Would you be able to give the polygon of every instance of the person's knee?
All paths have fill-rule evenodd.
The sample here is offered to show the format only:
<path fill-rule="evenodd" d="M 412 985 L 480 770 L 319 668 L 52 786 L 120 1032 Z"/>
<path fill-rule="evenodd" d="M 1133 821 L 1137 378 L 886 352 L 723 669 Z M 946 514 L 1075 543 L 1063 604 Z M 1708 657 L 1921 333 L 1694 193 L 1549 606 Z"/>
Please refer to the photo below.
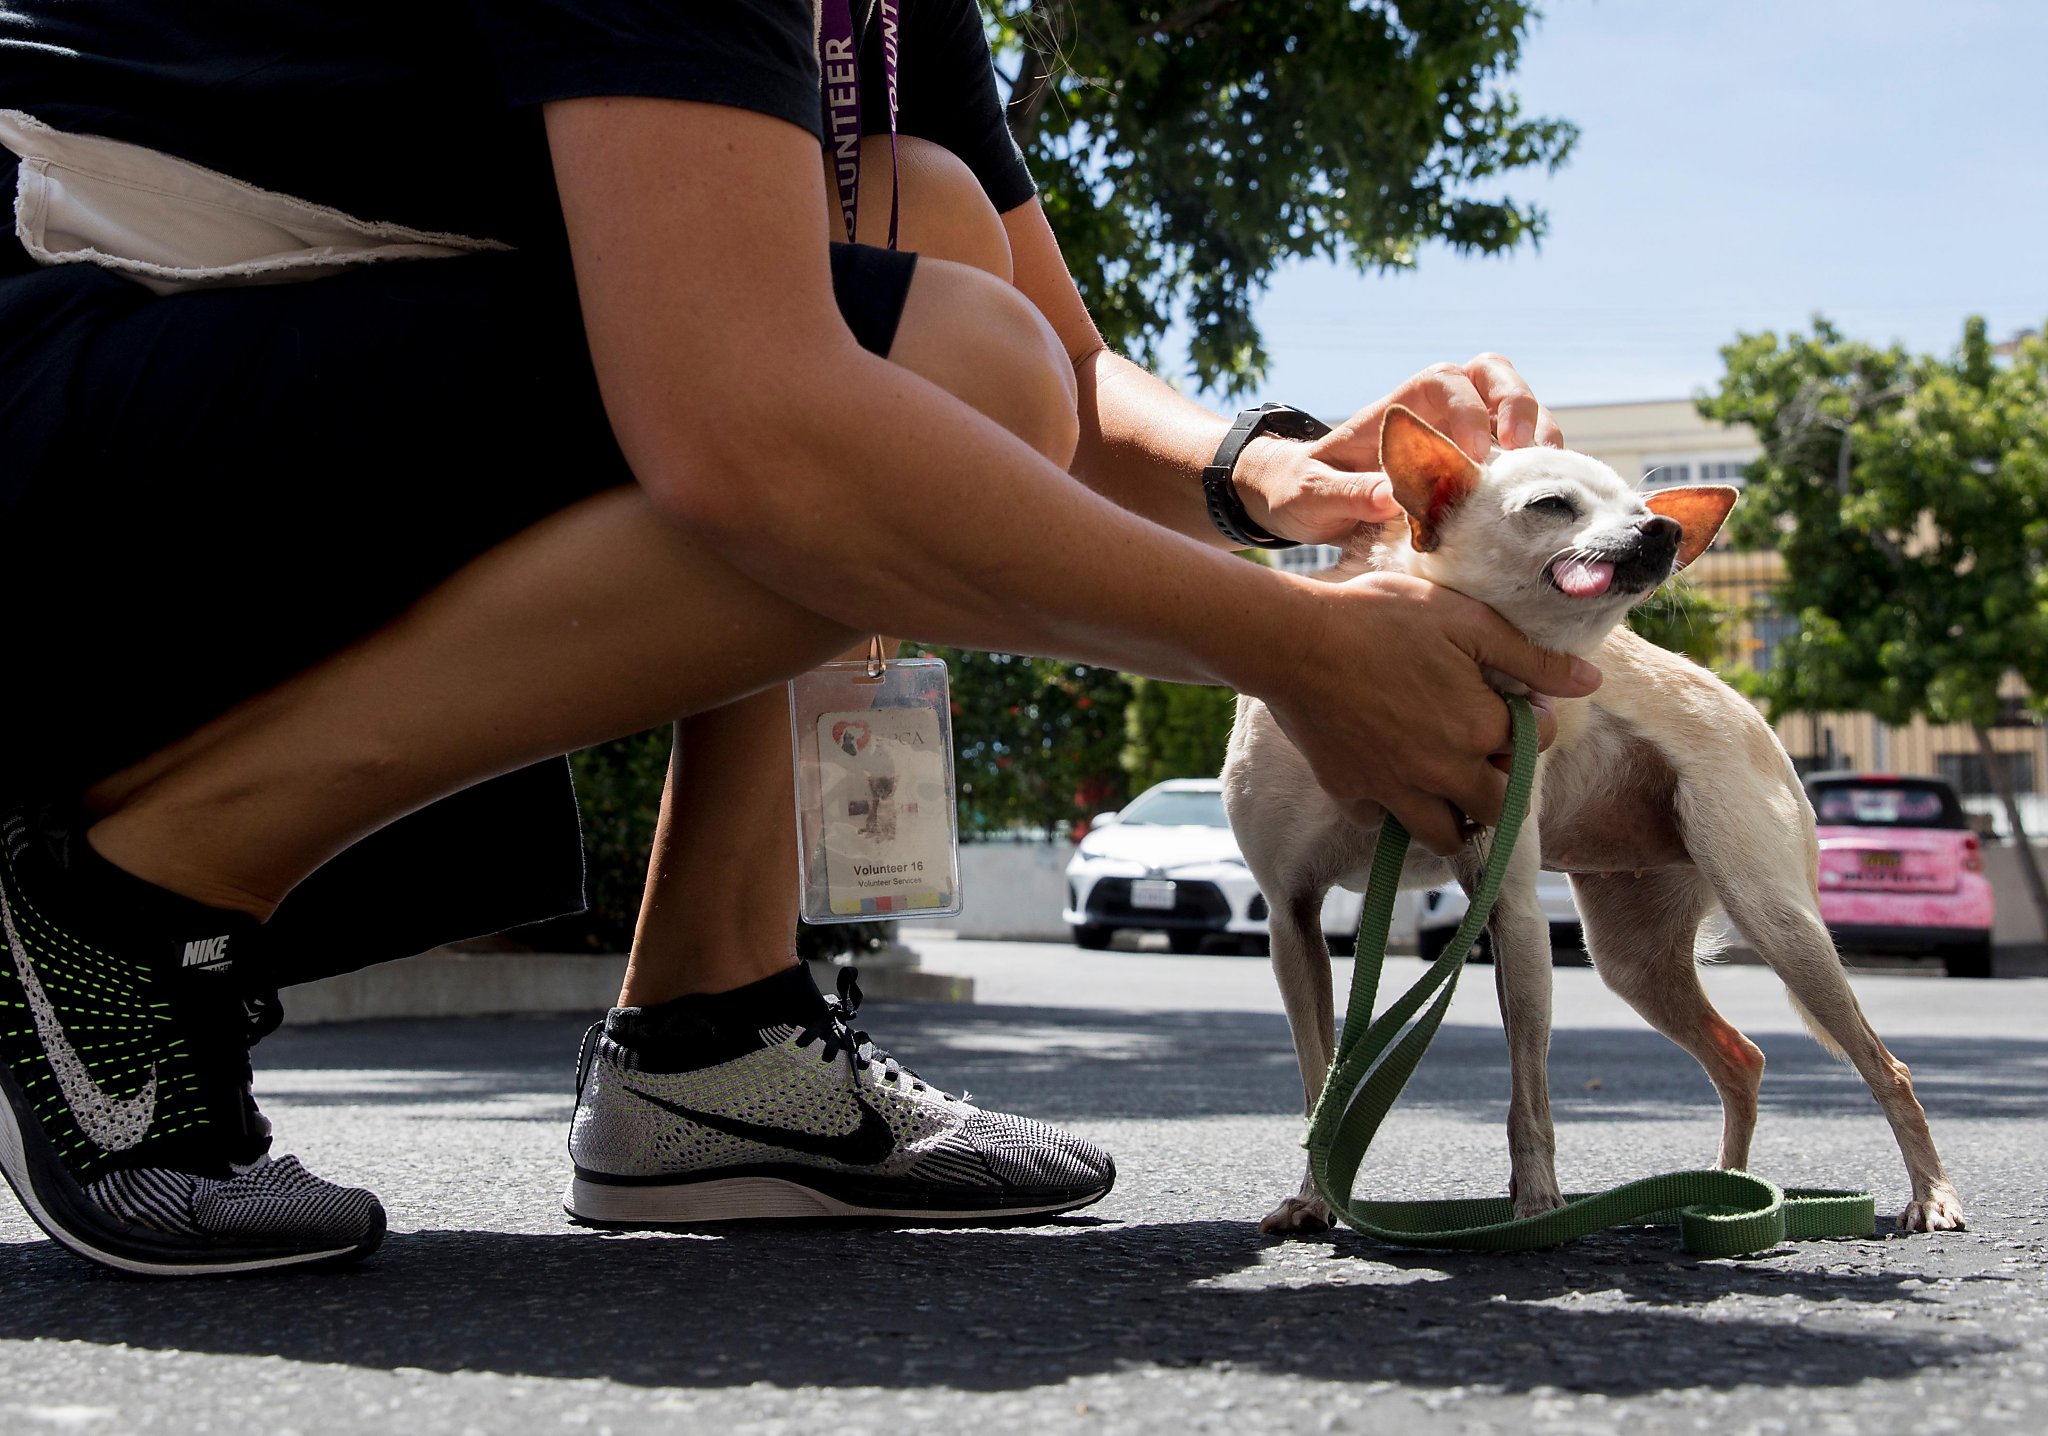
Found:
<path fill-rule="evenodd" d="M 1031 301 L 1010 284 L 963 265 L 921 259 L 889 358 L 937 384 L 1004 427 L 1063 469 L 1071 465 L 1079 439 L 1078 394 L 1073 365 L 1055 331 Z"/>
<path fill-rule="evenodd" d="M 972 171 L 952 151 L 908 135 L 899 139 L 899 247 L 921 256 L 890 358 L 955 394 L 1065 469 L 1071 464 L 1079 436 L 1076 379 L 1065 348 L 1035 305 L 1012 286 L 1013 262 L 1006 228 Z M 886 244 L 889 213 L 884 179 L 889 173 L 889 140 L 870 136 L 863 146 L 863 195 L 859 225 L 862 242 Z"/>
<path fill-rule="evenodd" d="M 1013 277 L 1013 262 L 1006 228 L 972 171 L 952 152 L 931 142 L 904 135 L 899 141 L 898 248 L 975 267 L 1006 281 Z M 886 182 L 890 164 L 889 139 L 872 136 L 863 143 L 863 182 L 859 226 L 862 243 L 887 245 L 890 210 Z"/>
<path fill-rule="evenodd" d="M 1073 365 L 1055 331 L 1034 304 L 1011 284 L 983 279 L 963 327 L 961 358 L 979 393 L 968 400 L 1064 470 L 1072 464 L 1079 438 L 1078 395 Z"/>

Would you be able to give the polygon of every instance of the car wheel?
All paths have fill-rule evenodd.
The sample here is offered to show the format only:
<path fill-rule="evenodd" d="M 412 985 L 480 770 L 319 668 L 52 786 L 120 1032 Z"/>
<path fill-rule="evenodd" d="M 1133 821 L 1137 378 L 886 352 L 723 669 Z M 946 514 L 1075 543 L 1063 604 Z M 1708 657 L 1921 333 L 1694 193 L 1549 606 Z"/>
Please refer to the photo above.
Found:
<path fill-rule="evenodd" d="M 1199 931 L 1174 930 L 1166 934 L 1169 951 L 1178 955 L 1192 955 L 1201 952 L 1205 945 L 1207 934 Z"/>
<path fill-rule="evenodd" d="M 1356 932 L 1339 935 L 1326 933 L 1326 944 L 1330 953 L 1334 956 L 1351 957 L 1356 955 Z"/>
<path fill-rule="evenodd" d="M 1086 924 L 1071 925 L 1072 940 L 1077 947 L 1087 950 L 1103 950 L 1109 946 L 1115 930 L 1105 926 Z"/>
<path fill-rule="evenodd" d="M 1441 955 L 1453 931 L 1452 929 L 1434 928 L 1420 930 L 1418 937 L 1418 952 L 1421 960 L 1427 963 L 1434 963 Z"/>
<path fill-rule="evenodd" d="M 1953 947 L 1945 953 L 1945 968 L 1947 976 L 1955 978 L 1986 979 L 1992 976 L 1992 953 L 1990 940 Z"/>

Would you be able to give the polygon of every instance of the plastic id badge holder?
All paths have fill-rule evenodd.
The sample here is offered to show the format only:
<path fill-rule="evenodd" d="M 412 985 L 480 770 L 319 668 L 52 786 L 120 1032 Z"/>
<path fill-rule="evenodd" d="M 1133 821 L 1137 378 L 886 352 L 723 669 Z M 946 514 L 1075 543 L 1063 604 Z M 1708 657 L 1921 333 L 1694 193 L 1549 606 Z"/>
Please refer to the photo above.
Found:
<path fill-rule="evenodd" d="M 801 887 L 800 916 L 812 924 L 949 916 L 961 912 L 949 682 L 945 663 L 932 658 L 882 662 L 878 649 L 868 660 L 826 664 L 789 683 Z"/>

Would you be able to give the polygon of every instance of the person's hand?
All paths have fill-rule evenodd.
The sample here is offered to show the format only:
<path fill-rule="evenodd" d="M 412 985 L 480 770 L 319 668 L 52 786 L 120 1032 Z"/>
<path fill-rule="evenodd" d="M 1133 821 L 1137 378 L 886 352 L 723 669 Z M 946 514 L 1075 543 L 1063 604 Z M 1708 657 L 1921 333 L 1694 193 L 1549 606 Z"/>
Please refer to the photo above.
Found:
<path fill-rule="evenodd" d="M 1399 402 L 1453 440 L 1477 461 L 1484 461 L 1493 447 L 1509 449 L 1537 444 L 1563 446 L 1558 427 L 1508 359 L 1485 352 L 1461 366 L 1443 362 L 1420 372 L 1391 394 L 1360 411 L 1323 438 L 1305 443 L 1263 436 L 1246 447 L 1237 467 L 1236 485 L 1250 517 L 1275 535 L 1303 542 L 1343 544 L 1361 524 L 1376 524 L 1401 516 L 1385 475 L 1378 472 L 1380 425 L 1389 407 Z"/>
<path fill-rule="evenodd" d="M 1392 811 L 1423 846 L 1446 857 L 1462 848 L 1473 822 L 1486 826 L 1498 821 L 1508 779 L 1493 759 L 1511 748 L 1510 710 L 1482 674 L 1490 668 L 1552 697 L 1583 697 L 1599 686 L 1599 671 L 1581 659 L 1537 648 L 1489 607 L 1452 590 L 1404 575 L 1377 573 L 1319 589 L 1317 620 L 1304 628 L 1300 645 L 1290 655 L 1275 655 L 1274 681 L 1259 695 L 1303 755 L 1321 786 L 1360 822 L 1375 823 L 1381 810 Z M 1545 746 L 1556 734 L 1548 704 L 1538 704 L 1539 729 Z"/>

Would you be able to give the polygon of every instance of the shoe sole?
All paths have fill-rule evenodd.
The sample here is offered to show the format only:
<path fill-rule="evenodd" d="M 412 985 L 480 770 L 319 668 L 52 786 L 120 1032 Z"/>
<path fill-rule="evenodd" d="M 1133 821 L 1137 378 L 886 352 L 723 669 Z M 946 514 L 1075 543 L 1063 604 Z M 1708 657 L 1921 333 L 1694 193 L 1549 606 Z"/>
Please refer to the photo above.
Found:
<path fill-rule="evenodd" d="M 179 1250 L 176 1237 L 131 1229 L 94 1206 L 50 1154 L 39 1127 L 25 1128 L 17 1115 L 18 1095 L 11 1077 L 0 1072 L 0 1172 L 39 1229 L 67 1249 L 96 1264 L 134 1275 L 173 1277 L 234 1274 L 324 1264 L 341 1265 L 368 1255 L 380 1244 L 385 1230 L 381 1216 L 375 1230 L 362 1240 L 328 1249 L 277 1251 L 223 1248 L 216 1257 Z"/>
<path fill-rule="evenodd" d="M 1086 1207 L 1107 1195 L 1109 1188 L 1078 1197 L 1067 1197 L 1037 1204 L 956 1209 L 918 1206 L 867 1205 L 849 1202 L 794 1181 L 776 1177 L 750 1176 L 667 1184 L 612 1184 L 576 1175 L 570 1180 L 562 1199 L 564 1211 L 577 1222 L 595 1226 L 682 1226 L 752 1220 L 886 1220 L 908 1225 L 954 1222 L 992 1225 L 1027 1218 L 1049 1216 Z"/>

